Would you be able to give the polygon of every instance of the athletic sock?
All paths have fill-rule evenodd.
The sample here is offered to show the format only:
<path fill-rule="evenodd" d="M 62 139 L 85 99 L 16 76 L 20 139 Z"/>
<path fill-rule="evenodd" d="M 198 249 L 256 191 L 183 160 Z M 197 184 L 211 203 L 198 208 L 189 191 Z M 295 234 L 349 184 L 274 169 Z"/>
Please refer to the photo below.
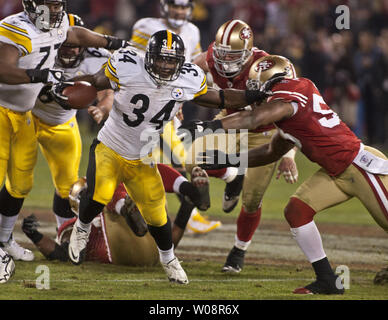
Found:
<path fill-rule="evenodd" d="M 252 213 L 247 213 L 242 206 L 239 216 L 237 220 L 237 234 L 236 239 L 241 242 L 236 242 L 236 246 L 241 249 L 244 250 L 243 248 L 248 246 L 260 222 L 261 216 L 261 207 L 258 208 L 256 212 Z"/>

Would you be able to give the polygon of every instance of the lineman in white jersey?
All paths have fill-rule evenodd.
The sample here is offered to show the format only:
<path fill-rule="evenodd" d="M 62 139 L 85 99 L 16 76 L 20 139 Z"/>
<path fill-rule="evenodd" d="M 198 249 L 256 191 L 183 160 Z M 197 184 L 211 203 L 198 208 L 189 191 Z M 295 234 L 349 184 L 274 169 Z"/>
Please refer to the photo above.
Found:
<path fill-rule="evenodd" d="M 160 0 L 161 18 L 151 17 L 139 19 L 133 26 L 132 30 L 131 44 L 138 49 L 138 54 L 144 56 L 149 38 L 157 31 L 168 29 L 180 36 L 184 43 L 185 47 L 185 61 L 192 61 L 201 53 L 200 32 L 197 26 L 190 22 L 193 5 L 193 0 Z M 184 198 L 180 198 L 181 205 L 177 214 L 180 218 L 175 220 L 173 226 L 174 234 L 179 234 L 182 238 L 187 222 L 187 229 L 195 233 L 204 233 L 209 232 L 221 226 L 221 221 L 210 221 L 203 217 L 194 206 L 188 203 Z M 176 129 L 181 125 L 181 121 L 175 116 L 173 121 L 167 124 L 163 136 L 163 153 L 166 159 L 170 159 L 171 163 L 184 175 L 186 175 L 185 166 L 185 161 L 186 155 L 184 147 L 176 133 Z M 154 155 L 159 158 L 158 149 Z"/>
<path fill-rule="evenodd" d="M 179 36 L 166 29 L 155 33 L 149 40 L 145 60 L 129 48 L 116 51 L 108 61 L 105 69 L 96 74 L 73 79 L 87 81 L 100 90 L 111 88 L 116 89 L 114 104 L 107 120 L 90 149 L 89 164 L 87 171 L 87 191 L 81 196 L 78 219 L 74 225 L 69 246 L 69 256 L 73 263 L 80 264 L 84 260 L 85 251 L 92 220 L 110 200 L 118 183 L 123 182 L 130 196 L 136 203 L 148 226 L 150 232 L 158 246 L 160 259 L 170 281 L 184 284 L 188 283 L 187 277 L 174 253 L 172 238 L 171 223 L 165 210 L 165 192 L 160 175 L 155 165 L 147 156 L 157 144 L 159 135 L 163 132 L 164 125 L 174 117 L 179 108 L 180 103 L 190 100 L 210 108 L 239 108 L 263 98 L 263 93 L 258 90 L 252 91 L 208 89 L 205 75 L 199 67 L 193 64 L 184 64 L 184 45 Z M 55 90 L 62 87 L 56 86 Z"/>
<path fill-rule="evenodd" d="M 22 0 L 25 11 L 11 16 L 0 21 L 0 137 L 0 185 L 5 179 L 5 184 L 0 192 L 0 246 L 15 259 L 29 261 L 34 259 L 32 252 L 22 248 L 12 239 L 12 232 L 24 199 L 32 188 L 33 172 L 37 155 L 37 144 L 31 112 L 37 97 L 44 83 L 57 83 L 62 78 L 62 72 L 53 69 L 55 57 L 58 49 L 62 43 L 92 47 L 104 47 L 108 49 L 117 49 L 125 45 L 126 41 L 96 33 L 81 27 L 69 27 L 69 20 L 64 10 L 65 0 Z"/>
<path fill-rule="evenodd" d="M 76 117 L 77 109 L 65 109 L 58 104 L 52 97 L 49 92 L 52 86 L 48 85 L 43 87 L 32 111 L 36 134 L 37 139 L 42 153 L 46 159 L 51 173 L 55 189 L 52 208 L 56 218 L 58 229 L 65 221 L 74 217 L 74 213 L 71 209 L 68 199 L 71 187 L 79 179 L 78 172 L 81 156 L 82 146 L 80 134 Z M 108 50 L 102 48 L 98 49 L 78 47 L 63 45 L 59 49 L 54 68 L 59 69 L 63 71 L 65 80 L 71 79 L 77 76 L 94 73 L 100 70 L 111 54 Z M 98 104 L 95 108 L 98 110 L 105 108 L 113 103 L 113 90 L 106 90 L 98 92 Z M 76 25 L 81 26 L 84 24 L 81 18 L 72 14 L 68 14 L 70 25 Z"/>

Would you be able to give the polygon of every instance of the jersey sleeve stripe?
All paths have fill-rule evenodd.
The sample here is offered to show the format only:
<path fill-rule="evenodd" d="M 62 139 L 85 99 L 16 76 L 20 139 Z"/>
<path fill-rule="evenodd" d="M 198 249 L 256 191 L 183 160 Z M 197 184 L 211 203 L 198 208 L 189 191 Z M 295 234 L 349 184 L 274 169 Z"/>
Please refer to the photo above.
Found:
<path fill-rule="evenodd" d="M 288 91 L 280 90 L 279 91 L 275 91 L 273 92 L 274 94 L 279 93 L 290 94 L 298 96 L 303 99 L 306 100 L 307 103 L 308 98 L 304 95 L 297 92 Z"/>
<path fill-rule="evenodd" d="M 111 62 L 111 59 L 108 59 L 107 64 L 108 66 L 115 75 L 117 76 L 117 72 L 116 68 L 114 68 Z"/>
<path fill-rule="evenodd" d="M 30 38 L 13 30 L 11 30 L 1 25 L 0 26 L 0 35 L 5 37 L 17 44 L 21 50 L 22 50 L 24 55 L 31 53 L 32 49 L 32 45 L 31 40 Z"/>
<path fill-rule="evenodd" d="M 148 41 L 149 40 L 142 37 L 137 36 L 133 36 L 131 40 L 132 43 L 140 45 L 146 47 Z"/>
<path fill-rule="evenodd" d="M 207 93 L 208 88 L 206 82 L 205 85 L 203 89 L 198 92 L 194 95 L 194 98 L 198 98 L 197 97 Z"/>
<path fill-rule="evenodd" d="M 144 38 L 148 40 L 149 39 L 151 35 L 143 32 L 138 29 L 135 29 L 133 32 L 133 33 L 138 35 L 139 36 Z"/>
<path fill-rule="evenodd" d="M 105 69 L 105 76 L 112 81 L 119 85 L 119 79 L 113 74 L 112 73 L 108 66 Z"/>
<path fill-rule="evenodd" d="M 204 75 L 204 78 L 200 86 L 200 88 L 201 90 L 206 83 L 207 81 L 206 75 Z"/>
<path fill-rule="evenodd" d="M 7 23 L 5 22 L 2 23 L 2 24 L 7 27 L 16 30 L 14 31 L 18 31 L 22 33 L 26 36 L 28 37 L 28 33 L 26 29 L 23 29 Z"/>
<path fill-rule="evenodd" d="M 69 25 L 71 26 L 75 26 L 75 19 L 73 14 L 68 14 L 69 21 Z"/>

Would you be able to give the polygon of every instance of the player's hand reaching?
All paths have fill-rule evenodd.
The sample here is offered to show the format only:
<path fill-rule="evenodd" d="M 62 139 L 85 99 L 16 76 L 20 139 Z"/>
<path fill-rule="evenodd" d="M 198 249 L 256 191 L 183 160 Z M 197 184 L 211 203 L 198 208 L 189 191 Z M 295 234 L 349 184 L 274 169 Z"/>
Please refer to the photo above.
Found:
<path fill-rule="evenodd" d="M 293 184 L 297 182 L 298 178 L 298 172 L 296 164 L 294 160 L 290 157 L 283 157 L 280 161 L 277 172 L 276 179 L 279 179 L 282 174 L 284 178 L 287 183 Z"/>
<path fill-rule="evenodd" d="M 31 235 L 35 232 L 36 232 L 39 225 L 38 221 L 35 215 L 33 214 L 32 214 L 27 217 L 23 219 L 22 226 L 22 230 L 27 236 Z"/>
<path fill-rule="evenodd" d="M 232 154 L 228 154 L 223 152 L 219 150 L 206 150 L 206 152 L 200 152 L 196 160 L 198 164 L 202 169 L 207 170 L 214 170 L 226 168 L 231 167 L 240 167 L 240 154 L 238 153 Z"/>
<path fill-rule="evenodd" d="M 129 46 L 130 44 L 128 40 L 120 39 L 116 37 L 108 35 L 105 35 L 106 41 L 107 39 L 107 44 L 105 47 L 106 49 L 111 50 L 115 50 L 119 49 L 123 47 Z"/>
<path fill-rule="evenodd" d="M 74 82 L 60 82 L 56 84 L 54 84 L 51 88 L 50 93 L 53 99 L 54 100 L 63 108 L 67 110 L 70 110 L 71 108 L 68 102 L 68 97 L 63 94 L 64 89 L 70 86 L 74 86 Z"/>
<path fill-rule="evenodd" d="M 97 124 L 100 124 L 101 122 L 104 118 L 105 114 L 99 107 L 95 106 L 89 106 L 88 108 L 88 112 L 89 114 Z"/>

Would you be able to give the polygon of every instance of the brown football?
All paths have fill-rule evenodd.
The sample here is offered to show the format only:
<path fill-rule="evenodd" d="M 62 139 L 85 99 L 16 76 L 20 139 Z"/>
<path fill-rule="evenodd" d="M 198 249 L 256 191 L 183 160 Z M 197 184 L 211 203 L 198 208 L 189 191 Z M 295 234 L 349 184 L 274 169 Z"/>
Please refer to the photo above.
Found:
<path fill-rule="evenodd" d="M 92 86 L 89 82 L 83 81 L 75 81 L 74 85 L 66 87 L 63 91 L 62 94 L 68 97 L 68 102 L 71 108 L 76 109 L 82 109 L 86 108 L 92 104 L 96 100 L 97 96 L 97 92 L 96 88 Z"/>

